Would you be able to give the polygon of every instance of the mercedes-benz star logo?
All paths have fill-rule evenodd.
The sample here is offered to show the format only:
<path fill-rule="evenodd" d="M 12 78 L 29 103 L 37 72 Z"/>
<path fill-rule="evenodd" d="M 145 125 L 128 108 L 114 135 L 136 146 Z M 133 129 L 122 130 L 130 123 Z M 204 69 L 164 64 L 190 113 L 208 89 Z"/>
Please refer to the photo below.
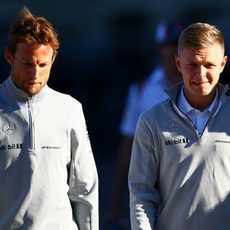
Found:
<path fill-rule="evenodd" d="M 10 135 L 14 134 L 14 133 L 16 130 L 16 126 L 13 122 L 9 121 L 5 121 L 2 127 L 2 130 L 5 134 Z"/>
<path fill-rule="evenodd" d="M 178 126 L 176 121 L 174 120 L 172 120 L 168 122 L 167 126 L 169 130 L 174 131 L 178 130 L 179 127 Z"/>

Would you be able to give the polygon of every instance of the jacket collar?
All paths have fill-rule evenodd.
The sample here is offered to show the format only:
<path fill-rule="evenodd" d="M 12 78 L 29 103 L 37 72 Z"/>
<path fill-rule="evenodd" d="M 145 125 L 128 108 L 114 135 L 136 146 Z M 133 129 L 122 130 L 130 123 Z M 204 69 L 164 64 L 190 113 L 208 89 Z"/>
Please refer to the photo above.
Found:
<path fill-rule="evenodd" d="M 181 83 L 178 83 L 167 89 L 165 91 L 169 96 L 174 103 L 175 104 L 177 104 L 177 99 L 180 92 L 182 85 L 183 87 L 183 82 L 179 82 Z M 229 96 L 230 96 L 230 90 L 228 85 L 224 85 L 220 83 L 219 84 L 218 82 L 217 87 L 220 97 L 219 98 L 221 99 L 225 93 L 226 94 Z"/>
<path fill-rule="evenodd" d="M 49 90 L 49 88 L 46 84 L 44 87 L 39 93 L 34 95 L 31 97 L 22 90 L 19 88 L 17 88 L 13 81 L 11 75 L 3 84 L 4 89 L 6 94 L 13 100 L 17 101 L 18 102 L 25 102 L 29 100 L 29 99 L 33 99 L 33 102 L 38 102 L 42 100 L 45 96 Z"/>

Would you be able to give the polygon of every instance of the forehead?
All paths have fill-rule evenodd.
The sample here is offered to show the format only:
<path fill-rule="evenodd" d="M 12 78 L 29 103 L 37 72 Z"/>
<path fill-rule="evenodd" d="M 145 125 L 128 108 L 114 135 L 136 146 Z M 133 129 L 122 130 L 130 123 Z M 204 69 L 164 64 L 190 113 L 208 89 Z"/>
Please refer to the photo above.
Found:
<path fill-rule="evenodd" d="M 181 56 L 184 58 L 188 58 L 192 59 L 196 58 L 200 58 L 205 59 L 203 58 L 214 59 L 219 58 L 224 56 L 224 50 L 222 46 L 218 43 L 215 43 L 207 47 L 203 48 L 192 48 L 190 47 L 182 49 L 179 53 L 179 56 Z"/>
<path fill-rule="evenodd" d="M 21 42 L 23 43 L 18 43 L 17 46 L 15 54 L 16 56 L 18 55 L 26 57 L 26 56 L 41 55 L 47 56 L 52 55 L 53 55 L 53 49 L 48 43 L 47 45 L 35 43 L 31 43 Z"/>

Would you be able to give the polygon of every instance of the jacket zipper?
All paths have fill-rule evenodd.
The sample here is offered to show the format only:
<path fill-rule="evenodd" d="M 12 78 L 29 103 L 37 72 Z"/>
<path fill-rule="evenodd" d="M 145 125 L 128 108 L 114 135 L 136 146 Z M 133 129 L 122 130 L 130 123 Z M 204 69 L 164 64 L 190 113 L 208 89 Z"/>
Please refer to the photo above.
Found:
<path fill-rule="evenodd" d="M 202 141 L 202 133 L 201 135 L 199 134 L 197 129 L 191 120 L 184 114 L 180 111 L 174 103 L 173 101 L 173 107 L 176 112 L 185 122 L 189 123 L 190 127 L 191 126 L 195 133 L 198 139 L 199 143 Z"/>
<path fill-rule="evenodd" d="M 32 97 L 30 97 L 27 102 L 28 107 L 29 123 L 29 138 L 30 140 L 29 147 L 32 151 L 33 150 L 35 149 L 35 145 L 34 132 L 33 114 L 32 107 Z"/>
<path fill-rule="evenodd" d="M 171 101 L 173 105 L 173 107 L 176 113 L 191 126 L 194 131 L 195 132 L 199 142 L 199 144 L 202 140 L 207 128 L 211 123 L 213 121 L 214 117 L 219 109 L 223 99 L 224 95 L 229 91 L 229 87 L 227 86 L 226 85 L 222 91 L 220 91 L 220 95 L 218 104 L 215 110 L 210 116 L 205 126 L 203 133 L 200 136 L 197 129 L 191 120 L 184 114 L 179 110 L 177 106 L 175 100 L 176 102 L 175 96 L 171 95 L 169 91 L 168 90 L 168 94 L 171 99 Z"/>
<path fill-rule="evenodd" d="M 192 127 L 195 132 L 198 139 L 199 143 L 202 141 L 204 133 L 205 133 L 206 129 L 210 124 L 214 118 L 214 117 L 219 109 L 221 104 L 221 100 L 220 99 L 218 104 L 219 105 L 217 105 L 215 110 L 210 116 L 206 124 L 203 132 L 201 133 L 203 134 L 199 134 L 197 129 L 191 120 L 179 110 L 175 104 L 173 103 L 174 110 L 178 113 L 178 115 L 182 117 L 182 119 L 189 123 L 191 127 Z M 221 98 L 222 100 L 222 96 L 221 94 Z"/>

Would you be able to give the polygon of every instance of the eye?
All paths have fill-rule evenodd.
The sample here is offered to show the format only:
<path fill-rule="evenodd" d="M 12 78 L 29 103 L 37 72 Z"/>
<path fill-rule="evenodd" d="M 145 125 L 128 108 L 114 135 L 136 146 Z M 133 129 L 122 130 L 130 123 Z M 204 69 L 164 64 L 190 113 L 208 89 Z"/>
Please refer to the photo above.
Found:
<path fill-rule="evenodd" d="M 204 66 L 208 69 L 209 69 L 214 67 L 215 65 L 211 63 L 209 63 Z"/>
<path fill-rule="evenodd" d="M 47 63 L 43 63 L 39 64 L 39 67 L 42 68 L 47 66 Z"/>
<path fill-rule="evenodd" d="M 33 65 L 32 63 L 28 62 L 24 62 L 23 64 L 29 67 Z"/>
<path fill-rule="evenodd" d="M 196 67 L 198 65 L 195 63 L 191 63 L 187 65 L 191 67 Z"/>

